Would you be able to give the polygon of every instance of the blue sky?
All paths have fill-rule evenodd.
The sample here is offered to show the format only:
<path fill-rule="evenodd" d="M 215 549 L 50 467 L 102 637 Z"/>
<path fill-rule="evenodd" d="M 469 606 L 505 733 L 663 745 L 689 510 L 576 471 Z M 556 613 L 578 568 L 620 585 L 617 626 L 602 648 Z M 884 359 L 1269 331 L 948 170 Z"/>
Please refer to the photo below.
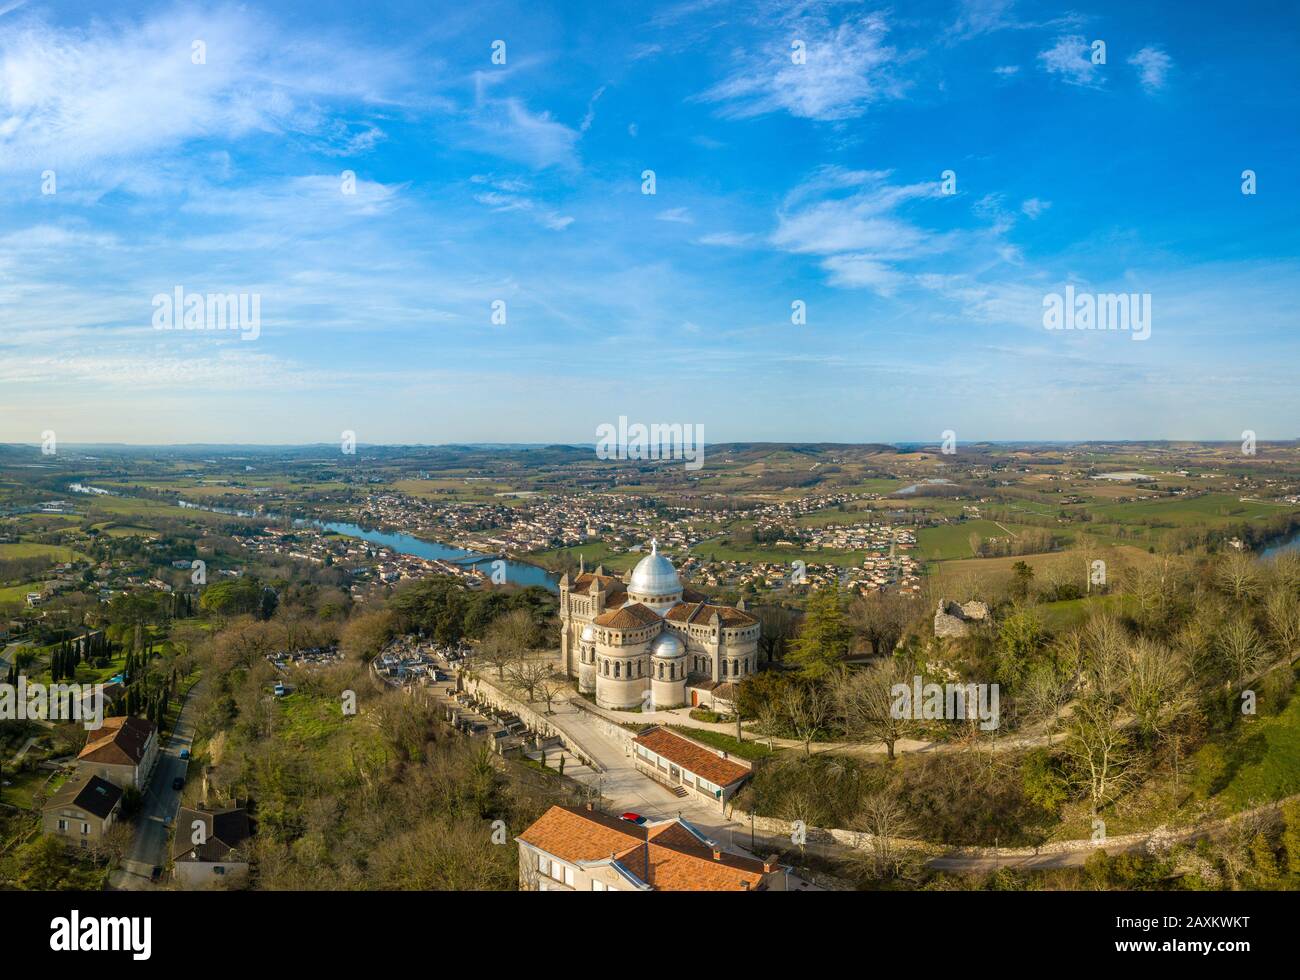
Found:
<path fill-rule="evenodd" d="M 593 441 L 599 423 L 629 420 L 703 424 L 706 440 L 930 441 L 949 428 L 961 439 L 1204 438 L 1297 437 L 1300 137 L 1300 13 L 1292 3 L 1097 3 L 1077 7 L 1025 2 L 567 4 L 325 2 L 254 5 L 0 2 L 0 440 L 33 442 L 50 429 L 64 442 L 329 442 L 351 429 L 361 442 Z M 1042 298 L 1071 284 L 1079 291 L 1150 293 L 1152 334 L 1045 331 Z M 152 298 L 176 289 L 260 295 L 261 334 L 154 330 Z M 1258 193 L 1240 193 L 1244 169 L 1257 172 Z M 791 324 L 793 302 L 806 303 L 807 323 Z M 644 170 L 655 171 L 655 195 L 642 194 Z M 956 194 L 940 187 L 943 171 L 956 172 Z M 343 194 L 343 171 L 356 173 L 356 193 Z M 505 65 L 492 63 L 495 40 L 505 41 Z M 1105 41 L 1105 64 L 1092 63 L 1095 40 Z"/>

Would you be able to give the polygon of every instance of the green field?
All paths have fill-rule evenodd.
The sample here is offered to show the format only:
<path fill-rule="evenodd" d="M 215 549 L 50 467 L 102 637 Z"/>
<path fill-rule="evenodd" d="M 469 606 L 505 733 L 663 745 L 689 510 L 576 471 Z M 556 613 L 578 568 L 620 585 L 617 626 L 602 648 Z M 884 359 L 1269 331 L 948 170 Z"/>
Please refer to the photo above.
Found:
<path fill-rule="evenodd" d="M 917 534 L 917 550 L 921 558 L 932 561 L 968 558 L 974 557 L 970 541 L 972 533 L 983 539 L 997 537 L 1006 538 L 1013 534 L 1017 534 L 1030 529 L 1023 525 L 1006 524 L 1005 528 L 990 520 L 976 519 L 930 528 L 923 528 Z"/>
<path fill-rule="evenodd" d="M 1212 493 L 1196 498 L 1172 497 L 1128 503 L 1106 504 L 1090 507 L 1096 521 L 1121 523 L 1142 521 L 1153 522 L 1158 526 L 1182 527 L 1203 524 L 1212 526 L 1272 517 L 1293 509 L 1282 505 L 1260 502 L 1243 502 L 1234 494 Z"/>
<path fill-rule="evenodd" d="M 576 546 L 529 553 L 526 557 L 528 561 L 553 569 L 562 567 L 561 559 L 567 557 L 577 562 L 580 556 L 589 572 L 599 565 L 603 565 L 608 571 L 621 572 L 630 569 L 644 556 L 644 552 L 630 553 L 615 553 L 604 542 L 592 541 Z"/>
<path fill-rule="evenodd" d="M 0 559 L 13 559 L 39 557 L 47 557 L 53 562 L 68 562 L 80 557 L 70 546 L 23 541 L 9 544 L 0 544 Z"/>

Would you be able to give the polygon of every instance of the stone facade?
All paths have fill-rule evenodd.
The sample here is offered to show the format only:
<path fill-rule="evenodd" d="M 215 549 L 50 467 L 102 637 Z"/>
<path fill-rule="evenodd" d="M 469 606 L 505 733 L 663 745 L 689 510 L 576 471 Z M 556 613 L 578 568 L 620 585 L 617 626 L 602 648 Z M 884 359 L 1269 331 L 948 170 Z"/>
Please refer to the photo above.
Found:
<path fill-rule="evenodd" d="M 636 707 L 670 708 L 690 703 L 713 704 L 712 691 L 737 682 L 757 671 L 759 621 L 740 607 L 717 605 L 682 585 L 673 566 L 652 541 L 652 552 L 640 561 L 632 572 L 622 577 L 606 574 L 603 567 L 560 580 L 561 657 L 565 673 L 577 679 L 580 692 L 595 694 L 598 706 L 615 710 Z"/>

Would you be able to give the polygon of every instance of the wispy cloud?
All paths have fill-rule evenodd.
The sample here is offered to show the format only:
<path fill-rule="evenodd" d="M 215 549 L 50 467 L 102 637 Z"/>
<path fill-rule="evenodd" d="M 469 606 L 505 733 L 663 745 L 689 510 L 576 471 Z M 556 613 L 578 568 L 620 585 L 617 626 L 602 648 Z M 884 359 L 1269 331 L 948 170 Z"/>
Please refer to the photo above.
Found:
<path fill-rule="evenodd" d="M 30 14 L 0 22 L 0 169 L 58 167 L 146 156 L 202 139 L 235 139 L 260 133 L 328 135 L 335 122 L 322 108 L 329 103 L 388 105 L 400 100 L 409 82 L 408 65 L 399 52 L 380 52 L 327 36 L 286 38 L 275 24 L 242 8 L 224 7 L 206 11 L 183 7 L 135 21 L 95 21 L 78 31 L 51 25 Z"/>
<path fill-rule="evenodd" d="M 828 121 L 845 120 L 863 115 L 871 104 L 901 97 L 905 86 L 892 72 L 898 53 L 884 41 L 889 31 L 884 15 L 878 13 L 862 14 L 833 24 L 819 8 L 802 7 L 779 18 L 780 30 L 754 52 L 738 54 L 736 67 L 728 77 L 699 96 L 702 100 L 718 104 L 720 115 L 731 118 L 749 118 L 783 110 L 797 117 Z M 794 63 L 792 41 L 803 42 L 803 63 Z"/>
<path fill-rule="evenodd" d="M 1138 68 L 1140 81 L 1144 89 L 1151 94 L 1166 88 L 1168 74 L 1172 66 L 1172 59 L 1159 46 L 1149 45 L 1142 48 L 1128 59 L 1128 63 Z"/>
<path fill-rule="evenodd" d="M 532 112 L 519 97 L 494 99 L 481 96 L 470 117 L 470 123 L 477 137 L 473 142 L 476 148 L 503 158 L 517 161 L 539 170 L 554 167 L 577 170 L 579 164 L 576 148 L 580 138 L 578 131 L 558 121 L 548 111 Z"/>

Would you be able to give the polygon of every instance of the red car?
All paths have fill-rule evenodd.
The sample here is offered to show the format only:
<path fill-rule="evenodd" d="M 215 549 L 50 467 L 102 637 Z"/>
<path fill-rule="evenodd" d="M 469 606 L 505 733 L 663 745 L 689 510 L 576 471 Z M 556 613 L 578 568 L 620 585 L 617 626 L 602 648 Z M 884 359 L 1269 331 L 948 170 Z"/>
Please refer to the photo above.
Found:
<path fill-rule="evenodd" d="M 640 826 L 647 824 L 647 820 L 648 819 L 634 812 L 626 812 L 620 815 L 620 819 L 634 823 Z"/>

